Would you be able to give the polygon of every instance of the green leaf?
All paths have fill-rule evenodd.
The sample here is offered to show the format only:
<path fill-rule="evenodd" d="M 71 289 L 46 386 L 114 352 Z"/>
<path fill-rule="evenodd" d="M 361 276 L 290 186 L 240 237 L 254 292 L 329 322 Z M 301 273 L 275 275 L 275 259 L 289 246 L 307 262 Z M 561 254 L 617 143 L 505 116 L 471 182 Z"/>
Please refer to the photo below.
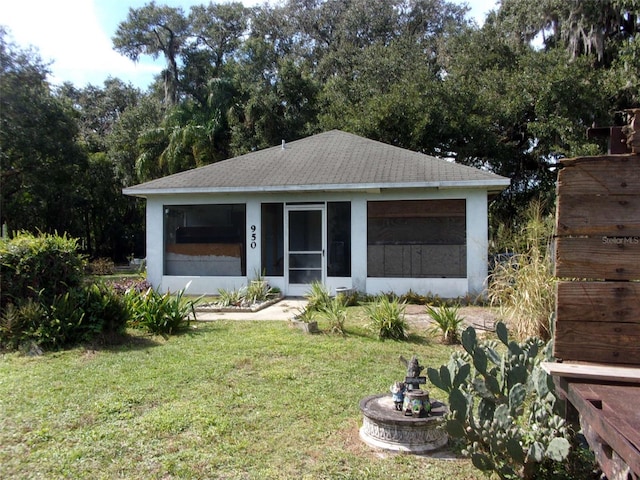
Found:
<path fill-rule="evenodd" d="M 524 353 L 522 349 L 519 344 L 514 341 L 512 341 L 508 344 L 509 350 L 513 355 L 518 356 Z"/>
<path fill-rule="evenodd" d="M 479 453 L 474 453 L 471 457 L 472 462 L 475 467 L 480 470 L 485 472 L 494 470 L 494 465 L 492 461 L 485 454 Z"/>
<path fill-rule="evenodd" d="M 498 353 L 495 349 L 489 347 L 486 349 L 486 353 L 488 357 L 488 358 L 492 363 L 496 365 L 500 365 L 502 360 L 501 356 Z"/>
<path fill-rule="evenodd" d="M 534 385 L 537 393 L 540 398 L 545 398 L 548 393 L 553 389 L 553 385 L 551 377 L 541 368 L 539 367 L 534 369 L 532 373 Z"/>
<path fill-rule="evenodd" d="M 486 385 L 485 380 L 479 377 L 472 380 L 472 384 L 475 391 L 480 397 L 489 399 L 493 400 L 495 397 L 489 390 Z"/>
<path fill-rule="evenodd" d="M 487 398 L 482 398 L 479 403 L 478 410 L 478 416 L 482 424 L 485 420 L 492 421 L 494 417 L 494 414 L 496 407 L 495 401 Z"/>
<path fill-rule="evenodd" d="M 456 438 L 463 438 L 465 435 L 465 431 L 463 423 L 456 419 L 448 419 L 445 427 L 447 432 L 451 437 Z"/>
<path fill-rule="evenodd" d="M 511 419 L 509 415 L 509 408 L 504 404 L 502 404 L 497 406 L 494 413 L 494 419 L 497 423 L 499 427 L 503 429 L 508 427 L 511 422 Z"/>
<path fill-rule="evenodd" d="M 473 362 L 476 369 L 479 373 L 485 374 L 487 370 L 487 358 L 486 353 L 481 349 L 479 348 L 474 351 L 473 356 Z"/>
<path fill-rule="evenodd" d="M 509 408 L 512 416 L 517 416 L 517 412 L 521 410 L 524 406 L 524 402 L 526 397 L 526 389 L 524 385 L 520 384 L 515 384 L 509 392 Z"/>
<path fill-rule="evenodd" d="M 458 389 L 454 389 L 450 392 L 449 399 L 449 405 L 451 410 L 454 414 L 456 419 L 463 422 L 466 417 L 468 407 L 468 403 L 466 398 L 464 394 Z"/>
<path fill-rule="evenodd" d="M 471 368 L 470 364 L 466 363 L 459 367 L 459 369 L 454 378 L 453 383 L 453 388 L 458 388 L 461 384 L 465 382 L 470 374 Z"/>
<path fill-rule="evenodd" d="M 487 387 L 490 392 L 498 396 L 501 392 L 500 386 L 498 381 L 496 377 L 491 375 L 486 375 L 485 378 L 485 383 Z"/>
<path fill-rule="evenodd" d="M 511 369 L 508 373 L 507 386 L 510 390 L 515 384 L 526 384 L 527 382 L 528 372 L 526 366 L 522 365 L 517 365 Z"/>
<path fill-rule="evenodd" d="M 568 456 L 570 449 L 570 445 L 567 439 L 560 437 L 555 437 L 549 444 L 545 452 L 545 456 L 555 461 L 559 462 L 564 460 Z"/>
<path fill-rule="evenodd" d="M 462 332 L 461 340 L 463 347 L 468 353 L 472 355 L 477 345 L 477 341 L 475 329 L 472 327 L 468 327 Z"/>
<path fill-rule="evenodd" d="M 538 463 L 542 461 L 544 454 L 545 450 L 543 445 L 539 442 L 533 442 L 529 448 L 528 455 L 531 459 Z"/>
<path fill-rule="evenodd" d="M 446 365 L 442 365 L 440 368 L 440 378 L 442 382 L 445 387 L 445 391 L 451 391 L 452 388 L 450 371 Z"/>
<path fill-rule="evenodd" d="M 495 328 L 497 337 L 503 344 L 507 346 L 509 345 L 508 340 L 508 331 L 506 325 L 502 322 L 498 322 Z"/>
<path fill-rule="evenodd" d="M 524 451 L 520 443 L 517 439 L 512 437 L 512 438 L 507 439 L 506 444 L 506 450 L 516 463 L 520 464 L 524 464 L 526 456 Z"/>
<path fill-rule="evenodd" d="M 433 368 L 429 367 L 427 370 L 427 376 L 432 384 L 436 387 L 446 392 L 447 392 L 451 391 L 447 389 L 440 376 L 439 371 Z"/>

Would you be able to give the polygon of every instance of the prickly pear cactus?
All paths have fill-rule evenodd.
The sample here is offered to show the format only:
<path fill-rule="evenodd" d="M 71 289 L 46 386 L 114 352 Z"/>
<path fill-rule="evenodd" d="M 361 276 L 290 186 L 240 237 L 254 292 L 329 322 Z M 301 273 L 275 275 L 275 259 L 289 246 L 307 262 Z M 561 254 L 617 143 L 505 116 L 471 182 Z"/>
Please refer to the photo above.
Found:
<path fill-rule="evenodd" d="M 567 457 L 570 447 L 567 429 L 564 419 L 558 415 L 559 402 L 554 393 L 554 386 L 551 378 L 539 365 L 545 355 L 549 356 L 550 348 L 538 339 L 530 339 L 522 343 L 509 340 L 507 327 L 501 322 L 496 325 L 496 333 L 499 341 L 479 341 L 473 327 L 466 328 L 461 339 L 464 353 L 454 353 L 448 364 L 437 369 L 429 368 L 427 372 L 429 379 L 433 385 L 448 393 L 450 412 L 446 427 L 450 437 L 460 442 L 464 453 L 470 456 L 474 466 L 483 471 L 497 473 L 500 478 L 534 478 L 537 465 L 546 458 L 561 462 Z"/>

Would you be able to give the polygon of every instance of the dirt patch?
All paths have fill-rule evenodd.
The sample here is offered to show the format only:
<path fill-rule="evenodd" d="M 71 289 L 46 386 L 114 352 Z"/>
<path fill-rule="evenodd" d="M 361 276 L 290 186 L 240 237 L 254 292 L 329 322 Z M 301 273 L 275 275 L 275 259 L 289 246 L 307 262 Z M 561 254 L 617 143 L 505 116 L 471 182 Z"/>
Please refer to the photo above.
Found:
<path fill-rule="evenodd" d="M 498 321 L 499 317 L 496 309 L 490 307 L 468 306 L 460 308 L 458 314 L 464 318 L 465 324 L 472 326 L 477 330 L 482 331 L 493 331 L 495 323 Z M 420 327 L 427 327 L 432 321 L 431 317 L 426 312 L 425 305 L 407 305 L 405 311 L 406 319 L 411 324 Z"/>

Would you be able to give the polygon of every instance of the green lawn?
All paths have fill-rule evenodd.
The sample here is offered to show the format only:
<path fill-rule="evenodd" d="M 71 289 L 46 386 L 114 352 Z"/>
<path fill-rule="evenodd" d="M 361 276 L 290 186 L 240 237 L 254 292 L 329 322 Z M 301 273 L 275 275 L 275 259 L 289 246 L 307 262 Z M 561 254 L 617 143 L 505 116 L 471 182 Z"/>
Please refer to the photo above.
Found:
<path fill-rule="evenodd" d="M 237 479 L 290 478 L 395 478 L 465 479 L 484 478 L 465 460 L 440 460 L 401 454 L 379 454 L 362 443 L 357 436 L 362 417 L 357 404 L 366 395 L 387 391 L 391 382 L 404 378 L 405 370 L 397 358 L 416 354 L 423 365 L 440 365 L 448 360 L 451 348 L 427 341 L 422 331 L 408 342 L 378 341 L 360 327 L 362 322 L 352 317 L 347 323 L 348 336 L 305 334 L 284 322 L 232 322 L 197 323 L 189 332 L 167 340 L 133 335 L 123 346 L 93 349 L 81 348 L 34 357 L 9 354 L 0 356 L 0 478 L 214 478 Z"/>

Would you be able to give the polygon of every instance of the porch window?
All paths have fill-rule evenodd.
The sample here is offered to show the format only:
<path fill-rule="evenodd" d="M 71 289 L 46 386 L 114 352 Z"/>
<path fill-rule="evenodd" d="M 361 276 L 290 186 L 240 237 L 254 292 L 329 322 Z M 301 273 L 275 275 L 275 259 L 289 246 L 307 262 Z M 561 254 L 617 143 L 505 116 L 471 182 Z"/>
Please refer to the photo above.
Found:
<path fill-rule="evenodd" d="M 367 265 L 369 277 L 410 278 L 466 278 L 466 200 L 454 200 L 368 201 L 367 244 Z"/>
<path fill-rule="evenodd" d="M 267 276 L 284 276 L 284 207 L 283 203 L 263 203 L 261 209 L 262 239 L 262 272 Z"/>
<path fill-rule="evenodd" d="M 351 277 L 351 206 L 350 202 L 327 202 L 327 245 L 328 249 L 327 270 L 328 277 Z"/>
<path fill-rule="evenodd" d="M 245 259 L 246 245 L 245 225 L 246 221 L 246 208 L 244 204 L 222 204 L 220 205 L 172 205 L 164 207 L 164 274 L 179 276 L 246 276 L 246 263 Z"/>

